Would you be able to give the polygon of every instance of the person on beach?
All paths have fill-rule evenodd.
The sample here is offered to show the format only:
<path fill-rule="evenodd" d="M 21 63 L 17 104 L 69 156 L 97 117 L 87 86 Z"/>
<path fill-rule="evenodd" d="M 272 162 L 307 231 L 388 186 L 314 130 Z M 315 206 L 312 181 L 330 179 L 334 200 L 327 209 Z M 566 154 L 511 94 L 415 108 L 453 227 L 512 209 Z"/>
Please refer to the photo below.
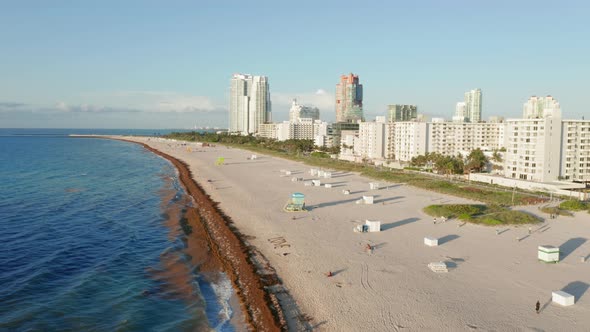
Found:
<path fill-rule="evenodd" d="M 537 301 L 536 304 L 536 308 L 535 306 L 536 310 L 536 313 L 539 314 L 540 310 L 540 301 Z"/>
<path fill-rule="evenodd" d="M 434 218 L 433 220 L 433 224 L 436 224 L 437 220 L 437 218 Z"/>
<path fill-rule="evenodd" d="M 333 275 L 331 271 L 329 271 L 327 275 L 327 277 L 332 277 Z"/>

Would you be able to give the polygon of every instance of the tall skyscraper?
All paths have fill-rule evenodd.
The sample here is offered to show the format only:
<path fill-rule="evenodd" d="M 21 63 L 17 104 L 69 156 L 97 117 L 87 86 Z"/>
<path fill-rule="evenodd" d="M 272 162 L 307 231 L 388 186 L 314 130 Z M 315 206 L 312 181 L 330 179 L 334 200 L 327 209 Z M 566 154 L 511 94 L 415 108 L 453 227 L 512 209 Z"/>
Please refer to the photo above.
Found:
<path fill-rule="evenodd" d="M 481 89 L 475 89 L 465 93 L 464 99 L 465 107 L 464 109 L 466 121 L 476 123 L 481 121 L 482 109 L 482 94 Z"/>
<path fill-rule="evenodd" d="M 339 82 L 336 86 L 336 122 L 355 122 L 359 120 L 364 120 L 362 105 L 363 96 L 362 89 L 362 84 L 359 84 L 359 76 L 352 74 L 346 75 L 342 75 Z"/>
<path fill-rule="evenodd" d="M 306 106 L 298 104 L 296 99 L 294 99 L 290 110 L 290 115 L 289 120 L 291 123 L 300 122 L 300 119 L 307 118 L 314 120 L 319 120 L 319 109 L 316 107 Z"/>
<path fill-rule="evenodd" d="M 417 118 L 417 105 L 406 105 L 394 104 L 392 105 L 388 105 L 388 112 L 387 121 L 390 122 L 407 121 L 411 121 Z"/>
<path fill-rule="evenodd" d="M 236 132 L 244 134 L 252 134 L 257 132 L 260 124 L 271 121 L 271 109 L 270 94 L 268 80 L 267 76 L 256 76 L 244 74 L 234 74 L 230 82 L 229 128 L 229 132 Z"/>
<path fill-rule="evenodd" d="M 560 108 L 558 101 L 551 96 L 544 97 L 540 97 L 532 96 L 523 106 L 523 119 L 533 119 L 544 118 L 546 111 L 550 113 L 550 110 L 559 110 Z"/>

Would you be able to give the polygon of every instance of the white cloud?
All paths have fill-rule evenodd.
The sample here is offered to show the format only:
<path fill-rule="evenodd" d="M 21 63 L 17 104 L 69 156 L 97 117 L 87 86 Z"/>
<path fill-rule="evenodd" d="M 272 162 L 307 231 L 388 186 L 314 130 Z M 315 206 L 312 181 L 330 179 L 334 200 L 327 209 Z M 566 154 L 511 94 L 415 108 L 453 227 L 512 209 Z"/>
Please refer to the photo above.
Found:
<path fill-rule="evenodd" d="M 61 101 L 55 104 L 55 109 L 60 111 L 71 112 L 180 112 L 184 113 L 193 112 L 201 112 L 205 113 L 221 111 L 223 108 L 215 104 L 211 98 L 205 96 L 201 96 L 164 91 L 116 91 L 118 92 L 103 93 L 99 94 L 93 93 L 88 93 L 83 95 L 84 103 L 75 104 L 71 104 Z"/>

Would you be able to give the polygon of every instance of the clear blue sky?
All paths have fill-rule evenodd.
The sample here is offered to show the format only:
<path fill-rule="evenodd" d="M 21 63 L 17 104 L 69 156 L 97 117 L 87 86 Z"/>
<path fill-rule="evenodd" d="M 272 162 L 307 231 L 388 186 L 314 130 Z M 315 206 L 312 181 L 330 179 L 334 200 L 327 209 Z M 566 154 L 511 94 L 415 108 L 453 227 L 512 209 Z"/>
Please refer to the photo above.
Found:
<path fill-rule="evenodd" d="M 421 113 L 449 118 L 466 90 L 480 87 L 483 92 L 483 118 L 493 115 L 520 117 L 523 103 L 532 95 L 552 95 L 560 101 L 564 118 L 590 118 L 587 96 L 590 85 L 590 3 L 584 1 L 268 1 L 29 1 L 0 2 L 0 127 L 181 128 L 196 125 L 227 126 L 229 78 L 236 72 L 266 75 L 270 80 L 274 120 L 286 120 L 289 100 L 297 96 L 301 102 L 319 106 L 324 120 L 334 121 L 333 94 L 340 75 L 351 72 L 359 75 L 364 87 L 365 113 L 369 119 L 385 113 L 386 105 L 392 103 L 416 103 Z"/>

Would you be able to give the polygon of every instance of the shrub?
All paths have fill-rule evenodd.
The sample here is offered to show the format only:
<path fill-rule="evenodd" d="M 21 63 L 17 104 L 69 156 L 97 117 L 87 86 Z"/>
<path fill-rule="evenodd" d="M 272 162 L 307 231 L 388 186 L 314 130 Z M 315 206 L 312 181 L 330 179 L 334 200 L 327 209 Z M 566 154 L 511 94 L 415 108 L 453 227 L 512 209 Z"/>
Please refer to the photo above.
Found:
<path fill-rule="evenodd" d="M 463 213 L 458 216 L 458 219 L 467 221 L 471 219 L 471 215 L 470 215 L 466 213 Z"/>
<path fill-rule="evenodd" d="M 329 154 L 325 152 L 316 151 L 311 153 L 311 157 L 318 158 L 330 158 L 330 156 Z"/>
<path fill-rule="evenodd" d="M 558 207 L 550 207 L 546 206 L 541 208 L 541 211 L 547 214 L 552 214 L 564 216 L 573 216 L 573 213 L 570 212 L 566 210 L 561 209 Z"/>
<path fill-rule="evenodd" d="M 588 204 L 580 201 L 578 200 L 569 200 L 562 202 L 559 206 L 559 208 L 566 210 L 573 211 L 579 211 L 588 209 Z"/>
<path fill-rule="evenodd" d="M 481 223 L 492 226 L 495 225 L 499 225 L 504 224 L 504 222 L 500 220 L 490 217 L 485 217 L 479 220 L 481 220 Z"/>

